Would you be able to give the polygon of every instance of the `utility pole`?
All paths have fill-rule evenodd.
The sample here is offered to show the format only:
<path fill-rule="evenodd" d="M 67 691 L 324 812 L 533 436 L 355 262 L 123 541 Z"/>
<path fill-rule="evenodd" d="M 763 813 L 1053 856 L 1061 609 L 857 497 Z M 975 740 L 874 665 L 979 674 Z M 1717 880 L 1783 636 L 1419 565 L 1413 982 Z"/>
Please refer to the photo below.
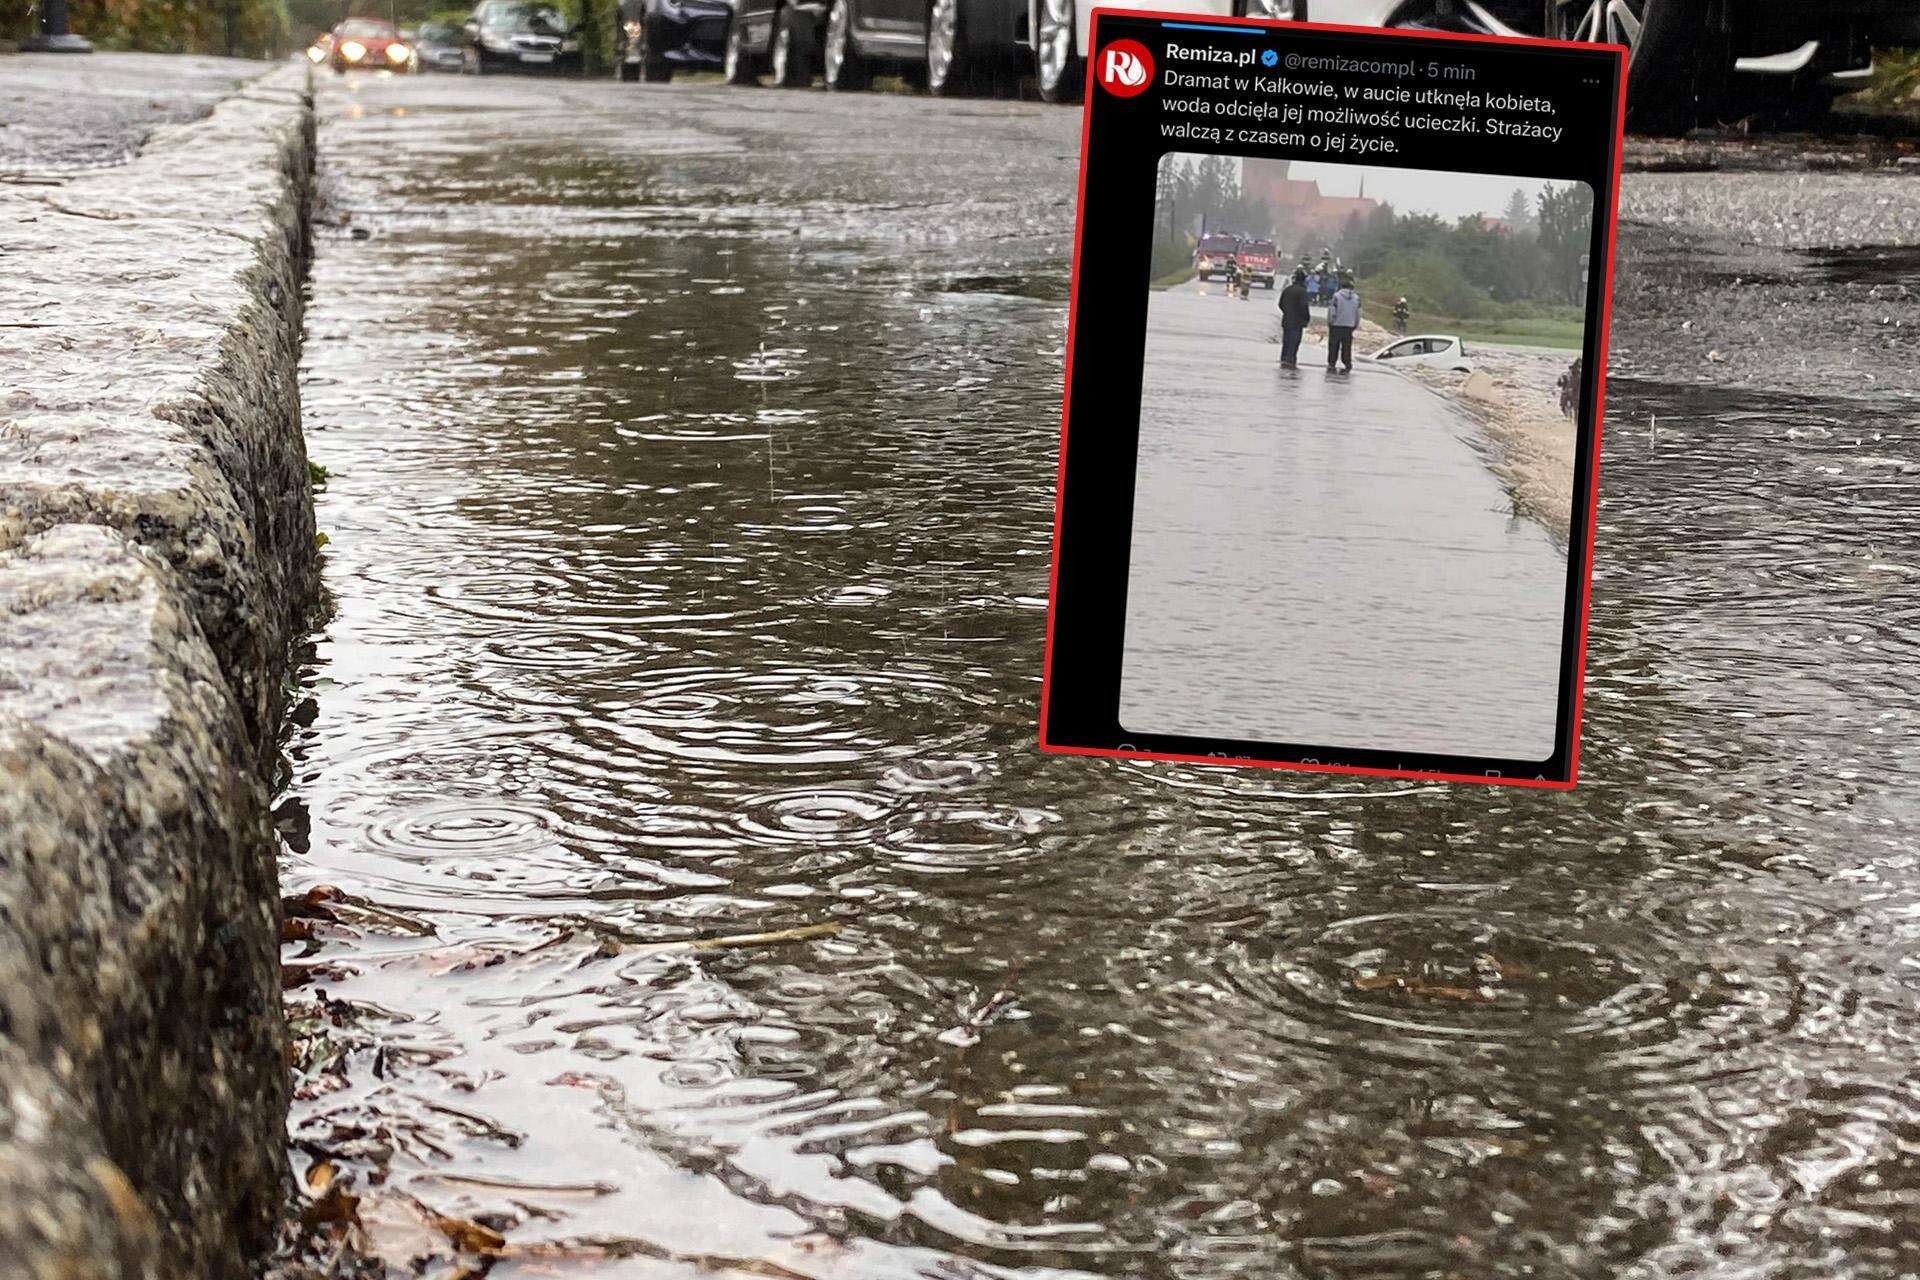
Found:
<path fill-rule="evenodd" d="M 68 23 L 67 0 L 40 0 L 41 16 L 41 33 L 22 42 L 22 52 L 91 53 L 94 47 L 84 38 L 71 32 Z"/>

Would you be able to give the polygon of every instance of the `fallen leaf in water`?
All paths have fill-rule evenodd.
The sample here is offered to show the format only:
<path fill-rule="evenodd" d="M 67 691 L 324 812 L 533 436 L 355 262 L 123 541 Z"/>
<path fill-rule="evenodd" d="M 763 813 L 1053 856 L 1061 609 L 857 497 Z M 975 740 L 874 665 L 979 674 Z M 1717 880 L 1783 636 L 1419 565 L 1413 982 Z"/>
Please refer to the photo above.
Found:
<path fill-rule="evenodd" d="M 632 952 L 646 954 L 685 951 L 712 950 L 778 944 L 836 935 L 845 927 L 838 921 L 771 931 L 734 935 L 637 944 L 626 948 Z"/>
<path fill-rule="evenodd" d="M 304 1179 L 308 1194 L 312 1197 L 322 1197 L 329 1190 L 337 1176 L 337 1169 L 331 1160 L 322 1158 L 315 1161 L 308 1169 Z"/>
<path fill-rule="evenodd" d="M 358 1209 L 361 1198 L 348 1192 L 344 1181 L 332 1178 L 325 1192 L 308 1205 L 301 1215 L 302 1224 L 311 1227 L 326 1223 L 355 1223 L 359 1220 Z"/>
<path fill-rule="evenodd" d="M 499 1252 L 505 1245 L 505 1236 L 484 1225 L 470 1220 L 444 1215 L 434 1214 L 430 1218 L 431 1223 L 463 1252 L 490 1254 Z"/>

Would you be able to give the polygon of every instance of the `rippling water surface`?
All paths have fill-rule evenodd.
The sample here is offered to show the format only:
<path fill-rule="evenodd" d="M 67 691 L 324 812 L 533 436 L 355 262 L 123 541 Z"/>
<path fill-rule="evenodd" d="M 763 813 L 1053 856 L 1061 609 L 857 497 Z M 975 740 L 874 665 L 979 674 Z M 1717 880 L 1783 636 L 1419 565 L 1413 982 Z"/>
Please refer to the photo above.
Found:
<path fill-rule="evenodd" d="M 1890 1276 L 1920 1269 L 1920 1123 L 1916 720 L 1920 456 L 1913 405 L 1883 400 L 1826 408 L 1617 384 L 1605 471 L 1582 786 L 1562 796 L 1047 758 L 1034 749 L 1076 119 L 1030 106 L 427 79 L 329 84 L 323 98 L 329 204 L 313 289 L 305 396 L 335 606 L 307 676 L 314 718 L 293 742 L 286 882 L 312 937 L 289 945 L 290 1003 L 308 1059 L 293 1122 L 298 1169 L 327 1160 L 352 1177 L 380 1253 L 410 1257 L 395 1200 L 497 1230 L 491 1275 L 909 1277 Z"/>

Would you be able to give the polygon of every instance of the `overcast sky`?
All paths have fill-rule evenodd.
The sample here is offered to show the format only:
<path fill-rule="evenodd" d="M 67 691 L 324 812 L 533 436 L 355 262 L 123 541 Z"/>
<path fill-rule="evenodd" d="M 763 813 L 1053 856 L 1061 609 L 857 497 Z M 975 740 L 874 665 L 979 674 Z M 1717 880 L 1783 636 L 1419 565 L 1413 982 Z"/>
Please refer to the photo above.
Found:
<path fill-rule="evenodd" d="M 1289 170 L 1292 177 L 1317 181 L 1323 194 L 1339 196 L 1359 195 L 1360 174 L 1366 174 L 1365 194 L 1390 203 L 1399 213 L 1432 212 L 1450 220 L 1469 213 L 1502 214 L 1513 190 L 1524 190 L 1531 205 L 1540 191 L 1565 184 L 1530 178 L 1414 170 L 1295 161 Z"/>

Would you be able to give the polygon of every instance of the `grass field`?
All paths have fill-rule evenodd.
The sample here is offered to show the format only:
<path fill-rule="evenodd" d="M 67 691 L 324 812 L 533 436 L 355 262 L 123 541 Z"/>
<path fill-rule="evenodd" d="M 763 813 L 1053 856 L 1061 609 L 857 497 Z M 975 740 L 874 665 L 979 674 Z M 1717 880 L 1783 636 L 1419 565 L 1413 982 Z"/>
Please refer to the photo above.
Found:
<path fill-rule="evenodd" d="M 1409 333 L 1440 333 L 1456 335 L 1468 342 L 1476 341 L 1578 350 L 1583 345 L 1584 324 L 1581 320 L 1556 318 L 1464 319 L 1435 316 L 1414 312 L 1409 323 Z M 1369 308 L 1367 318 L 1391 328 L 1392 322 L 1390 312 L 1384 315 L 1375 314 L 1378 308 Z"/>

